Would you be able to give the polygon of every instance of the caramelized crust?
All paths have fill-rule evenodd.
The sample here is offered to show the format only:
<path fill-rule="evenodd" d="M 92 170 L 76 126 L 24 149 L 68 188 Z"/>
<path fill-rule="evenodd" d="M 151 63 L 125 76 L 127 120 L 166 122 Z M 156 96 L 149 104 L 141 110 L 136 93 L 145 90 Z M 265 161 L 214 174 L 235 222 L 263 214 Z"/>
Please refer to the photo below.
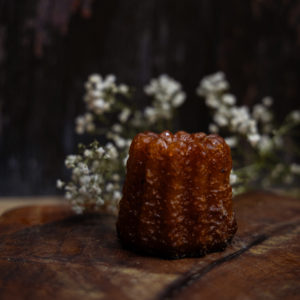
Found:
<path fill-rule="evenodd" d="M 182 131 L 173 134 L 168 131 L 158 134 L 150 132 L 141 133 L 136 136 L 131 144 L 127 166 L 127 173 L 124 185 L 117 224 L 118 235 L 122 243 L 136 251 L 158 256 L 172 258 L 196 256 L 200 256 L 212 251 L 223 250 L 236 232 L 237 227 L 232 208 L 232 191 L 229 182 L 229 177 L 232 166 L 230 149 L 223 139 L 217 135 L 207 135 L 203 133 L 188 134 Z"/>

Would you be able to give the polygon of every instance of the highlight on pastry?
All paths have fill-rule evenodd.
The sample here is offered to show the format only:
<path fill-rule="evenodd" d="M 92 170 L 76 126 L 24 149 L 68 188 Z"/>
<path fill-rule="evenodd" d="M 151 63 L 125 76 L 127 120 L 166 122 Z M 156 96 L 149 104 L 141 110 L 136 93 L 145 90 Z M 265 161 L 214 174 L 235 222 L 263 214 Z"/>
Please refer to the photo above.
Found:
<path fill-rule="evenodd" d="M 149 132 L 137 134 L 131 145 L 127 165 L 127 173 L 123 189 L 123 196 L 120 202 L 117 230 L 119 238 L 124 246 L 135 251 L 162 257 L 171 258 L 202 256 L 209 252 L 223 250 L 235 234 L 237 227 L 232 206 L 232 191 L 229 181 L 232 164 L 230 149 L 222 137 L 215 135 L 207 135 L 203 133 L 190 134 L 180 131 L 173 135 L 170 131 L 165 131 L 160 134 Z"/>

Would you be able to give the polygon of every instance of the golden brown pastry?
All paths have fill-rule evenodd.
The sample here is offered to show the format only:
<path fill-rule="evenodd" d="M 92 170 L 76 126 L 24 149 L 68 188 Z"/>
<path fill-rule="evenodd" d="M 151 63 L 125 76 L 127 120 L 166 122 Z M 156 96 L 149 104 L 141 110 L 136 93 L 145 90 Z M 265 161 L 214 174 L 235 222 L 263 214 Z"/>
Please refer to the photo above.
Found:
<path fill-rule="evenodd" d="M 189 134 L 182 131 L 173 134 L 168 131 L 164 131 L 160 134 L 149 132 L 141 133 L 136 136 L 131 144 L 127 166 L 127 173 L 124 185 L 117 224 L 117 231 L 122 244 L 136 251 L 169 258 L 201 256 L 208 252 L 223 250 L 236 232 L 237 227 L 232 208 L 232 191 L 229 180 L 232 163 L 230 148 L 220 136 L 201 133 Z"/>

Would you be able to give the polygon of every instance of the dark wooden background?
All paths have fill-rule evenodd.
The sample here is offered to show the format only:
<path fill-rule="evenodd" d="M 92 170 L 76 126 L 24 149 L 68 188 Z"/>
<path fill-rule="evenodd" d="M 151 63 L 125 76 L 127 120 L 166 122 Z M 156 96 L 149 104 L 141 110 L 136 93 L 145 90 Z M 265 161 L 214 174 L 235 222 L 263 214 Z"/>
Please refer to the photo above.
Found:
<path fill-rule="evenodd" d="M 65 155 L 75 151 L 79 139 L 74 132 L 74 118 L 84 110 L 82 99 L 84 81 L 91 72 L 114 73 L 121 81 L 141 87 L 152 77 L 165 72 L 182 82 L 188 94 L 188 100 L 181 110 L 179 127 L 189 131 L 205 130 L 209 119 L 207 110 L 194 93 L 200 78 L 209 73 L 222 70 L 226 73 L 232 85 L 232 90 L 239 98 L 239 103 L 252 104 L 260 100 L 261 96 L 270 95 L 275 98 L 275 108 L 280 120 L 291 109 L 299 107 L 300 85 L 299 77 L 300 63 L 300 2 L 296 0 L 230 0 L 226 1 L 210 0 L 105 0 L 0 0 L 0 195 L 22 195 L 55 193 L 55 179 L 66 175 L 63 164 Z M 146 101 L 138 91 L 136 100 L 142 104 Z"/>

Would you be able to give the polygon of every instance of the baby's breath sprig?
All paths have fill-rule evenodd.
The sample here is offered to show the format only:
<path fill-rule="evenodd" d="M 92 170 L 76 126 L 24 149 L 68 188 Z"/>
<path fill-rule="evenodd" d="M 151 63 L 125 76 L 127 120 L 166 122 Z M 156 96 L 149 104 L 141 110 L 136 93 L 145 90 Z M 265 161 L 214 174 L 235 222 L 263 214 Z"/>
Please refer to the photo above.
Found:
<path fill-rule="evenodd" d="M 65 197 L 69 200 L 72 205 L 73 210 L 77 213 L 97 211 L 106 211 L 115 214 L 117 211 L 117 204 L 121 197 L 120 188 L 120 180 L 121 176 L 124 176 L 124 168 L 121 168 L 119 161 L 119 153 L 113 144 L 108 143 L 102 148 L 97 141 L 95 141 L 87 147 L 83 145 L 79 145 L 79 153 L 76 155 L 68 155 L 65 161 L 66 167 L 72 171 L 71 176 L 71 182 L 65 183 L 59 179 L 57 182 L 57 187 L 66 189 Z"/>
<path fill-rule="evenodd" d="M 209 131 L 213 133 L 219 133 L 223 136 L 227 136 L 225 140 L 232 150 L 233 161 L 235 169 L 230 177 L 235 193 L 241 193 L 254 187 L 270 188 L 281 183 L 292 184 L 300 173 L 297 171 L 300 165 L 293 163 L 292 164 L 284 163 L 283 158 L 289 150 L 285 146 L 285 140 L 292 130 L 300 124 L 300 111 L 294 111 L 289 114 L 281 126 L 276 127 L 274 123 L 274 116 L 271 110 L 273 104 L 273 100 L 270 96 L 264 98 L 250 110 L 248 106 L 240 106 L 236 105 L 236 97 L 228 92 L 229 88 L 229 84 L 223 72 L 218 73 L 207 76 L 201 80 L 196 92 L 200 96 L 205 98 L 205 103 L 212 112 L 212 117 L 213 121 L 209 126 Z"/>
<path fill-rule="evenodd" d="M 86 92 L 84 98 L 86 105 L 87 112 L 83 115 L 76 118 L 76 133 L 80 134 L 87 133 L 103 134 L 99 127 L 99 122 L 101 126 L 106 125 L 111 125 L 110 121 L 114 114 L 124 115 L 122 119 L 126 122 L 126 118 L 124 116 L 128 110 L 127 104 L 125 100 L 131 96 L 131 90 L 126 84 L 117 84 L 115 75 L 109 75 L 103 78 L 101 75 L 93 74 L 88 79 L 85 85 Z"/>
<path fill-rule="evenodd" d="M 170 120 L 174 119 L 174 114 L 177 107 L 181 106 L 184 102 L 186 98 L 186 94 L 182 90 L 180 83 L 171 78 L 167 75 L 163 74 L 156 79 L 152 79 L 148 85 L 144 89 L 145 93 L 153 99 L 152 106 L 147 106 L 144 111 L 144 115 L 147 122 L 145 124 L 150 125 L 156 124 L 160 132 L 161 131 L 166 129 L 170 129 Z"/>

